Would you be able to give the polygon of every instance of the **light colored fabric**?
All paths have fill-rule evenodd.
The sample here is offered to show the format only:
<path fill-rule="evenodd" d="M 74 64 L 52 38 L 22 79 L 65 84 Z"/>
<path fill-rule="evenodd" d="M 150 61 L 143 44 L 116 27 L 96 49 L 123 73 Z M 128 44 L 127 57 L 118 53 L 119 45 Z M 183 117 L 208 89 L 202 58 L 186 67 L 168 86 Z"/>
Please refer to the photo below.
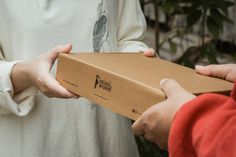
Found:
<path fill-rule="evenodd" d="M 33 87 L 30 88 L 14 96 L 14 92 L 12 84 L 11 79 L 10 80 L 11 71 L 14 65 L 20 61 L 5 62 L 7 61 L 1 61 L 0 64 L 0 70 L 1 68 L 0 75 L 0 115 L 3 114 L 8 114 L 12 112 L 16 114 L 16 115 L 23 116 L 27 114 L 30 111 L 34 104 L 34 99 L 37 92 L 35 88 Z"/>
<path fill-rule="evenodd" d="M 0 0 L 0 48 L 1 46 L 0 65 L 0 148 L 1 156 L 8 157 L 76 157 L 137 157 L 138 153 L 133 135 L 131 129 L 131 124 L 129 120 L 97 105 L 84 98 L 81 98 L 77 100 L 71 99 L 64 100 L 55 98 L 51 99 L 46 97 L 32 87 L 12 98 L 13 89 L 10 77 L 12 66 L 19 60 L 27 60 L 32 59 L 50 49 L 56 45 L 69 43 L 73 44 L 73 52 L 109 51 L 136 51 L 143 50 L 147 48 L 144 44 L 138 41 L 142 36 L 145 29 L 145 22 L 141 12 L 138 0 L 72 0 L 68 1 L 62 0 L 41 0 L 37 1 L 27 0 L 17 1 L 19 0 Z M 55 73 L 56 66 L 51 70 Z"/>
<path fill-rule="evenodd" d="M 133 1 L 120 1 L 118 18 L 119 26 L 117 35 L 118 37 L 118 50 L 124 52 L 132 52 L 143 51 L 147 49 L 147 46 L 142 42 L 140 42 L 141 38 L 143 37 L 146 30 L 146 22 L 139 3 L 133 3 Z"/>

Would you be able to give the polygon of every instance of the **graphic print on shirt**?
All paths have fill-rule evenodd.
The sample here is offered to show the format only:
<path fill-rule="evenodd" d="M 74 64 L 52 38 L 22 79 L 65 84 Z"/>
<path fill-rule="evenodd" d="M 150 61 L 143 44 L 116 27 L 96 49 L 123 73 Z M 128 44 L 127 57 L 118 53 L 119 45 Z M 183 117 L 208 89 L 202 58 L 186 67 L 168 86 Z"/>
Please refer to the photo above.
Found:
<path fill-rule="evenodd" d="M 104 0 L 101 0 L 101 1 L 98 6 L 97 9 L 98 15 L 98 19 L 95 24 L 93 31 L 93 48 L 95 52 L 100 52 L 103 47 L 104 43 L 109 41 L 107 41 L 107 40 L 109 33 L 108 29 L 107 28 L 107 18 L 106 13 L 103 8 L 104 6 Z"/>

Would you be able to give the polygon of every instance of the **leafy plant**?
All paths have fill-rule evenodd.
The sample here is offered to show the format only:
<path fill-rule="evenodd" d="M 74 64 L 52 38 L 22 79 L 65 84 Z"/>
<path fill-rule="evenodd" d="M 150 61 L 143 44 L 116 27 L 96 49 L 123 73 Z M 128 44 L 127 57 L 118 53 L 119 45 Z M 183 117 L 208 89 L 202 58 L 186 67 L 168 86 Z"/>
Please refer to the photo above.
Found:
<path fill-rule="evenodd" d="M 191 30 L 195 24 L 200 23 L 201 25 L 201 34 L 200 32 L 201 39 L 201 43 L 199 43 L 200 48 L 198 47 L 190 47 L 183 53 L 184 55 L 179 59 L 178 63 L 185 65 L 185 66 L 194 67 L 194 64 L 199 60 L 207 56 L 209 63 L 218 63 L 216 57 L 217 51 L 214 46 L 214 41 L 216 41 L 223 30 L 224 23 L 229 23 L 233 24 L 232 20 L 228 18 L 228 8 L 234 5 L 233 1 L 227 0 L 160 0 L 160 4 L 163 11 L 167 16 L 182 15 L 186 16 L 186 30 Z M 206 44 L 205 39 L 207 30 L 211 35 L 213 39 L 211 43 Z M 162 46 L 161 42 L 158 46 Z"/>

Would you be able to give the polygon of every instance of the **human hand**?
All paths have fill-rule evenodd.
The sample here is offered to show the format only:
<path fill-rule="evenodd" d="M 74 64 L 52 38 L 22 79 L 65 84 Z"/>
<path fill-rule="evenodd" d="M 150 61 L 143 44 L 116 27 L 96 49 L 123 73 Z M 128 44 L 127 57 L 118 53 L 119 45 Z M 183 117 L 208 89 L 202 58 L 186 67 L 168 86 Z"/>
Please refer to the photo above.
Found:
<path fill-rule="evenodd" d="M 219 65 L 215 65 L 201 66 L 197 65 L 195 68 L 198 73 L 203 75 L 216 77 L 219 78 L 224 79 L 228 81 L 234 82 L 236 79 L 236 64 L 223 64 Z"/>
<path fill-rule="evenodd" d="M 72 93 L 68 91 L 59 84 L 51 74 L 50 71 L 52 67 L 60 52 L 68 53 L 72 50 L 72 45 L 70 44 L 66 44 L 68 45 L 60 45 L 55 47 L 49 51 L 45 53 L 30 61 L 19 63 L 15 65 L 12 71 L 12 75 L 11 76 L 15 92 L 16 93 L 21 91 L 33 85 L 34 86 L 39 89 L 42 93 L 48 97 L 53 98 L 51 97 L 66 98 L 75 98 L 79 97 L 77 96 Z"/>
<path fill-rule="evenodd" d="M 184 89 L 175 81 L 171 79 L 165 79 L 161 81 L 160 86 L 164 93 L 166 94 L 167 98 L 166 100 L 151 107 L 144 112 L 136 121 L 133 125 L 132 128 L 135 135 L 143 135 L 146 139 L 155 143 L 161 148 L 163 149 L 167 149 L 168 143 L 169 132 L 175 115 L 179 108 L 192 99 L 196 97 L 195 96 Z"/>
<path fill-rule="evenodd" d="M 143 54 L 147 57 L 154 57 L 158 55 L 156 54 L 154 49 L 150 48 L 148 49 L 144 51 L 143 50 Z"/>

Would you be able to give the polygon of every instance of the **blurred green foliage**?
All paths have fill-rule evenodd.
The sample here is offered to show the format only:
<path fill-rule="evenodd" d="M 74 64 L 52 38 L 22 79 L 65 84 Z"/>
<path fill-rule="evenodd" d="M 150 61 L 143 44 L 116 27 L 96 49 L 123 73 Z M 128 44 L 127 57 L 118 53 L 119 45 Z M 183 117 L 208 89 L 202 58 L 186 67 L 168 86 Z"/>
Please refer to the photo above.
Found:
<path fill-rule="evenodd" d="M 163 11 L 167 17 L 178 15 L 183 15 L 186 19 L 186 28 L 182 29 L 181 34 L 178 28 L 175 35 L 169 36 L 167 42 L 169 42 L 171 52 L 176 50 L 176 45 L 172 41 L 175 37 L 179 37 L 183 36 L 188 33 L 188 30 L 191 30 L 195 24 L 200 23 L 201 25 L 201 32 L 199 35 L 201 38 L 201 42 L 198 47 L 190 47 L 183 52 L 183 56 L 176 61 L 177 63 L 193 68 L 196 63 L 203 58 L 207 58 L 209 64 L 218 64 L 217 58 L 217 54 L 219 53 L 215 47 L 215 43 L 219 37 L 223 30 L 224 23 L 228 23 L 233 24 L 233 22 L 228 16 L 228 8 L 234 5 L 235 2 L 232 0 L 159 0 L 159 4 Z M 206 33 L 207 31 L 210 33 L 212 40 L 208 43 L 205 42 Z M 159 45 L 160 49 L 163 43 L 160 43 Z"/>

